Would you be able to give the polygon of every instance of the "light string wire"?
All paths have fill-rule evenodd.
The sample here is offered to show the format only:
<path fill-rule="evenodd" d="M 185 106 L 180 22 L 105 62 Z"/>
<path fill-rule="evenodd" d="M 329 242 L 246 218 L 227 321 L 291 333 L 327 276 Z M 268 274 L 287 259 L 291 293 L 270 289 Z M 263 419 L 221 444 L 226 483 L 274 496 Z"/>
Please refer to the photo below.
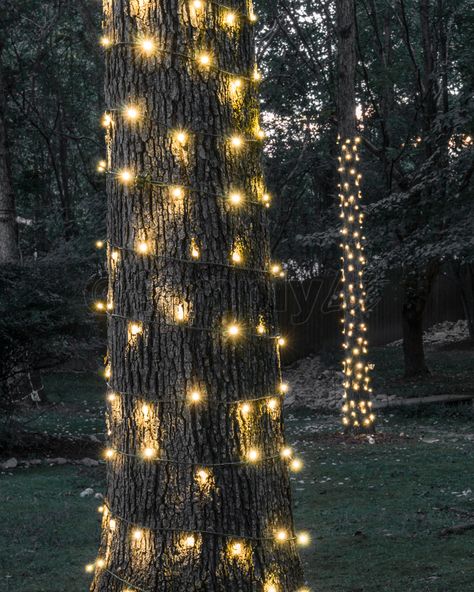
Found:
<path fill-rule="evenodd" d="M 158 533 L 161 532 L 166 532 L 188 534 L 206 535 L 232 539 L 259 542 L 265 541 L 268 542 L 274 542 L 279 539 L 275 536 L 260 537 L 249 535 L 241 535 L 216 531 L 203 529 L 187 529 L 172 527 L 149 528 L 149 527 L 140 525 L 123 517 L 112 510 L 107 501 L 104 500 L 103 507 L 106 508 L 111 517 L 117 519 L 130 527 L 138 529 L 142 531 L 146 531 Z M 283 542 L 287 543 L 299 540 L 295 534 L 291 536 L 287 535 Z"/>
<path fill-rule="evenodd" d="M 105 313 L 108 317 L 127 321 L 132 324 L 133 323 L 148 325 L 156 325 L 159 327 L 165 327 L 176 328 L 184 330 L 197 331 L 205 332 L 211 334 L 225 336 L 236 341 L 242 336 L 239 324 L 239 333 L 235 335 L 229 334 L 229 330 L 220 331 L 214 328 L 187 324 L 184 320 L 182 323 L 171 323 L 167 321 L 161 321 L 149 319 L 132 318 L 118 313 L 114 313 L 106 310 Z M 283 339 L 280 334 L 273 334 L 269 335 L 250 332 L 244 333 L 245 337 L 259 340 L 276 342 L 280 345 L 278 341 Z M 237 325 L 230 325 L 234 327 Z"/>
<path fill-rule="evenodd" d="M 154 118 L 149 120 L 156 124 L 159 130 L 160 129 L 167 134 L 165 135 L 170 135 L 170 130 L 175 130 L 175 133 L 179 133 L 178 130 L 184 133 L 196 136 L 203 136 L 230 140 L 240 132 L 233 130 L 219 134 L 217 133 L 208 132 L 189 127 L 189 125 L 184 123 L 173 126 L 169 126 L 162 121 L 157 120 Z M 133 122 L 141 120 L 141 116 L 137 113 L 135 117 L 130 117 L 127 113 L 127 108 L 136 107 L 134 103 L 120 108 L 116 107 L 110 107 L 105 109 L 104 116 L 106 116 L 110 113 L 117 113 L 121 114 L 123 119 L 130 122 Z M 259 128 L 259 133 L 263 134 L 256 137 L 243 134 L 238 135 L 244 143 L 253 143 L 262 144 L 264 143 L 265 135 L 264 131 Z M 107 127 L 113 123 L 103 122 L 103 127 Z M 182 144 L 184 147 L 185 143 Z"/>
<path fill-rule="evenodd" d="M 128 252 L 140 257 L 145 257 L 183 264 L 220 267 L 237 271 L 251 272 L 272 277 L 282 277 L 282 271 L 279 265 L 274 266 L 276 270 L 278 266 L 278 273 L 270 269 L 254 268 L 242 265 L 206 260 L 198 258 L 193 259 L 189 259 L 178 257 L 174 257 L 167 255 L 152 253 L 143 253 L 137 252 L 137 249 L 116 244 L 109 240 L 100 240 L 98 243 L 108 244 L 111 249 L 114 250 Z"/>
<path fill-rule="evenodd" d="M 261 80 L 255 63 L 254 67 L 254 75 L 249 75 L 242 73 L 231 72 L 211 63 L 210 56 L 207 52 L 203 51 L 202 50 L 201 55 L 205 55 L 209 60 L 204 63 L 199 59 L 191 55 L 156 46 L 153 41 L 153 48 L 146 52 L 147 57 L 151 57 L 154 53 L 161 53 L 181 58 L 185 61 L 191 62 L 197 64 L 201 70 L 211 70 L 230 77 L 244 80 L 248 82 L 258 83 Z M 135 47 L 139 49 L 143 42 L 110 41 L 107 45 L 103 44 L 104 50 L 109 51 L 114 48 L 123 47 Z"/>
<path fill-rule="evenodd" d="M 269 204 L 267 200 L 263 199 L 259 200 L 253 200 L 249 199 L 238 190 L 230 190 L 228 195 L 209 191 L 204 191 L 198 188 L 177 182 L 167 182 L 155 180 L 146 175 L 139 175 L 132 172 L 133 180 L 126 183 L 126 185 L 135 184 L 145 184 L 167 189 L 175 189 L 192 193 L 196 193 L 214 197 L 221 201 L 230 205 L 237 209 L 246 204 L 261 206 L 268 208 Z M 119 182 L 125 184 L 120 178 L 122 170 L 114 170 L 101 168 L 100 172 L 113 177 Z M 235 204 L 232 200 L 232 194 L 239 194 L 239 202 Z"/>
<path fill-rule="evenodd" d="M 257 465 L 262 464 L 279 459 L 279 460 L 286 463 L 286 459 L 282 457 L 282 453 L 259 457 L 254 460 L 244 459 L 230 461 L 208 462 L 180 461 L 173 459 L 152 456 L 144 458 L 143 452 L 139 454 L 126 452 L 116 448 L 110 447 L 108 450 L 118 455 L 130 458 L 137 458 L 147 463 L 169 464 L 172 465 L 190 468 L 209 468 L 224 467 L 241 466 L 254 467 Z"/>
<path fill-rule="evenodd" d="M 129 396 L 135 398 L 144 398 L 151 404 L 175 404 L 190 403 L 189 397 L 185 398 L 165 399 L 161 399 L 151 398 L 151 394 L 145 395 L 142 393 L 136 393 L 128 391 L 123 391 L 116 389 L 108 382 L 106 382 L 107 387 L 110 391 L 109 395 Z M 235 400 L 217 401 L 209 401 L 209 404 L 227 406 L 237 406 L 250 403 L 256 403 L 262 401 L 270 401 L 274 399 L 280 403 L 284 400 L 284 396 L 282 392 L 274 394 L 258 397 Z M 203 398 L 198 401 L 206 403 L 207 398 Z M 286 383 L 280 383 L 280 390 L 284 384 Z"/>

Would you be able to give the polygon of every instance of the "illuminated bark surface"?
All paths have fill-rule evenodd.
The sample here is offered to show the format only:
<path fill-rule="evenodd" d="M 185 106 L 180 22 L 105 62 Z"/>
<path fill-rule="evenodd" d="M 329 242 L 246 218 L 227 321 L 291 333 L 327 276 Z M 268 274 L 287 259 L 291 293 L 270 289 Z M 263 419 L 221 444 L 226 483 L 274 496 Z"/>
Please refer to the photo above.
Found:
<path fill-rule="evenodd" d="M 106 101 L 110 120 L 107 135 L 108 202 L 109 316 L 108 366 L 110 389 L 108 406 L 109 454 L 101 547 L 94 568 L 93 592 L 153 591 L 236 591 L 293 592 L 302 588 L 301 569 L 294 538 L 287 459 L 281 458 L 284 445 L 279 366 L 263 179 L 261 169 L 257 90 L 252 26 L 246 1 L 229 2 L 239 13 L 232 24 L 220 5 L 206 3 L 197 11 L 188 3 L 122 0 L 105 1 Z M 210 65 L 201 64 L 202 52 L 209 54 Z M 285 531 L 286 541 L 277 541 L 279 530 Z M 235 134 L 244 140 L 239 148 Z M 123 111 L 128 104 L 137 111 Z"/>

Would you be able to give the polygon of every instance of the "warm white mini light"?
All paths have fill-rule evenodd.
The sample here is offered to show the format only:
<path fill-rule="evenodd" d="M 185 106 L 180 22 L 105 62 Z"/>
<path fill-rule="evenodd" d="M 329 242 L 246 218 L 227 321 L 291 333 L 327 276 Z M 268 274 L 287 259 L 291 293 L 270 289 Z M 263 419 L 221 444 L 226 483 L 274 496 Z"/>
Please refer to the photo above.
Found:
<path fill-rule="evenodd" d="M 185 546 L 190 548 L 193 547 L 194 547 L 196 541 L 194 536 L 192 535 L 190 535 L 186 537 L 184 541 Z"/>
<path fill-rule="evenodd" d="M 238 135 L 233 135 L 230 140 L 231 144 L 232 147 L 237 149 L 242 147 L 242 146 L 244 142 L 242 136 Z"/>
<path fill-rule="evenodd" d="M 284 530 L 279 530 L 276 534 L 276 540 L 279 542 L 284 542 L 288 540 L 288 532 Z"/>
<path fill-rule="evenodd" d="M 234 192 L 229 195 L 229 201 L 234 205 L 238 205 L 242 203 L 242 196 L 241 194 L 237 192 Z"/>
<path fill-rule="evenodd" d="M 153 39 L 149 38 L 145 38 L 140 41 L 140 47 L 142 51 L 145 55 L 149 56 L 153 54 L 155 50 L 155 43 Z"/>
<path fill-rule="evenodd" d="M 128 105 L 124 110 L 124 117 L 130 121 L 134 121 L 138 120 L 140 116 L 140 112 L 138 108 L 137 107 L 133 105 Z"/>
<path fill-rule="evenodd" d="M 201 401 L 202 397 L 201 393 L 197 390 L 195 390 L 191 392 L 189 397 L 191 402 L 196 403 L 200 401 Z"/>
<path fill-rule="evenodd" d="M 203 67 L 207 67 L 211 65 L 211 58 L 210 54 L 206 52 L 201 52 L 203 53 L 198 54 L 197 59 L 198 63 Z"/>
<path fill-rule="evenodd" d="M 119 171 L 118 176 L 119 180 L 124 184 L 130 184 L 133 180 L 133 176 L 132 172 L 128 169 L 123 169 Z"/>
<path fill-rule="evenodd" d="M 298 545 L 302 546 L 306 546 L 310 544 L 311 540 L 310 535 L 306 532 L 301 532 L 297 534 L 297 541 Z"/>
<path fill-rule="evenodd" d="M 253 463 L 257 462 L 260 458 L 260 453 L 257 449 L 253 448 L 249 450 L 247 454 L 247 459 L 248 461 Z"/>
<path fill-rule="evenodd" d="M 132 535 L 134 540 L 138 541 L 142 539 L 143 535 L 143 531 L 139 529 L 135 529 Z"/>
<path fill-rule="evenodd" d="M 156 451 L 154 448 L 150 447 L 147 447 L 143 449 L 143 457 L 146 459 L 151 459 L 155 457 L 156 455 Z"/>
<path fill-rule="evenodd" d="M 228 328 L 228 333 L 230 336 L 235 337 L 239 336 L 240 332 L 240 328 L 239 325 L 235 324 L 231 324 Z"/>

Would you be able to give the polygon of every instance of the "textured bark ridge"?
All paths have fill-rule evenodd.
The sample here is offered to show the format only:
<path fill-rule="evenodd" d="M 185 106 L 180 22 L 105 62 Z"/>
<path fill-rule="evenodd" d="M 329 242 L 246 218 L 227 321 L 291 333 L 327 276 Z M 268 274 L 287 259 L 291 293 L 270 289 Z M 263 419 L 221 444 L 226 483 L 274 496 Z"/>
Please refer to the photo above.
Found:
<path fill-rule="evenodd" d="M 110 445 L 115 452 L 109 461 L 101 546 L 92 587 L 93 592 L 269 591 L 294 592 L 302 585 L 301 569 L 294 541 L 259 540 L 285 528 L 290 539 L 294 536 L 287 464 L 279 456 L 284 443 L 280 399 L 275 407 L 265 400 L 250 402 L 250 411 L 232 402 L 276 395 L 280 381 L 277 344 L 270 336 L 275 333 L 273 289 L 268 275 L 259 271 L 270 267 L 265 209 L 262 204 L 263 186 L 259 141 L 247 142 L 237 151 L 228 139 L 234 133 L 254 138 L 258 123 L 258 104 L 255 82 L 244 78 L 254 71 L 253 33 L 249 20 L 239 16 L 231 26 L 225 25 L 222 7 L 205 1 L 201 10 L 177 0 L 105 0 L 104 33 L 113 44 L 107 49 L 106 98 L 112 121 L 108 133 L 108 170 L 130 169 L 135 181 L 124 185 L 113 173 L 108 175 L 109 296 L 109 364 L 111 392 L 107 417 Z M 205 68 L 184 56 L 195 56 L 200 51 L 210 52 L 213 67 Z M 145 56 L 136 45 L 138 39 L 153 37 L 157 50 Z M 120 112 L 126 104 L 135 104 L 141 117 L 129 123 Z M 227 465 L 246 458 L 252 448 L 259 451 L 261 462 Z M 235 190 L 243 196 L 239 208 L 221 198 Z M 250 13 L 246 1 L 227 2 L 244 15 Z M 226 328 L 235 321 L 242 331 L 236 339 L 227 334 Z M 242 73 L 241 86 L 236 89 L 229 72 Z M 231 252 L 238 250 L 243 263 L 232 265 Z M 177 130 L 186 130 L 187 142 L 177 140 Z M 188 402 L 194 390 L 201 394 L 201 401 Z M 263 322 L 266 333 L 258 337 L 256 326 Z"/>

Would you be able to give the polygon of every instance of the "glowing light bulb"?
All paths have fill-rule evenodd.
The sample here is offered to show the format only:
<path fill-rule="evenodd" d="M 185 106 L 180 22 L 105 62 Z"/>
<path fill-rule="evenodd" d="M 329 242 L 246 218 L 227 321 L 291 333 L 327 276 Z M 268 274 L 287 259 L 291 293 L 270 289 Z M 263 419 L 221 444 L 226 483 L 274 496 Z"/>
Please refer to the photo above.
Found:
<path fill-rule="evenodd" d="M 284 447 L 281 451 L 281 456 L 283 459 L 287 459 L 291 457 L 293 453 L 292 449 L 289 447 Z"/>
<path fill-rule="evenodd" d="M 178 322 L 182 322 L 184 321 L 186 317 L 184 307 L 182 304 L 178 304 L 175 308 L 175 317 Z"/>
<path fill-rule="evenodd" d="M 94 564 L 87 564 L 85 567 L 85 571 L 88 573 L 92 573 L 94 570 Z"/>
<path fill-rule="evenodd" d="M 260 323 L 257 327 L 257 333 L 261 335 L 265 333 L 266 331 L 265 325 L 262 323 Z"/>
<path fill-rule="evenodd" d="M 148 253 L 149 247 L 148 249 L 148 244 L 144 241 L 142 241 L 138 243 L 138 245 L 137 249 L 140 254 L 144 254 Z"/>
<path fill-rule="evenodd" d="M 103 568 L 105 565 L 105 560 L 101 558 L 96 561 L 96 566 L 100 568 Z"/>
<path fill-rule="evenodd" d="M 107 113 L 105 113 L 102 118 L 102 126 L 106 128 L 110 126 L 113 122 L 111 115 Z"/>
<path fill-rule="evenodd" d="M 310 544 L 311 541 L 310 536 L 307 532 L 299 532 L 297 536 L 297 541 L 298 545 L 302 546 L 306 546 Z"/>
<path fill-rule="evenodd" d="M 251 405 L 248 403 L 244 403 L 240 406 L 240 410 L 243 415 L 248 415 L 251 411 Z"/>
<path fill-rule="evenodd" d="M 194 259 L 198 259 L 200 256 L 200 252 L 198 247 L 194 239 L 192 239 L 191 244 L 191 257 Z"/>
<path fill-rule="evenodd" d="M 242 196 L 240 193 L 236 192 L 229 194 L 229 201 L 234 205 L 238 205 L 242 203 Z"/>
<path fill-rule="evenodd" d="M 261 74 L 257 68 L 256 66 L 252 75 L 253 80 L 257 82 L 261 80 L 262 79 L 262 75 Z"/>
<path fill-rule="evenodd" d="M 276 534 L 276 540 L 279 542 L 284 542 L 288 540 L 288 532 L 284 530 L 279 530 Z"/>
<path fill-rule="evenodd" d="M 104 513 L 105 507 L 103 506 L 99 506 L 97 509 L 98 512 L 100 513 Z"/>
<path fill-rule="evenodd" d="M 118 176 L 119 180 L 124 184 L 130 184 L 133 180 L 133 175 L 131 171 L 127 169 L 121 169 L 123 170 L 119 171 Z"/>
<path fill-rule="evenodd" d="M 112 41 L 108 36 L 102 36 L 100 39 L 100 45 L 101 45 L 105 48 L 111 47 Z"/>
<path fill-rule="evenodd" d="M 117 398 L 116 394 L 114 392 L 110 392 L 109 394 L 108 392 L 107 398 L 109 402 L 114 402 Z"/>
<path fill-rule="evenodd" d="M 142 333 L 142 327 L 140 324 L 136 323 L 132 323 L 130 326 L 130 332 L 133 337 Z"/>
<path fill-rule="evenodd" d="M 107 168 L 107 164 L 105 160 L 100 160 L 97 165 L 97 172 L 101 173 L 105 172 Z"/>
<path fill-rule="evenodd" d="M 238 542 L 232 544 L 231 551 L 232 555 L 236 556 L 240 556 L 241 555 L 243 551 L 243 547 L 242 543 L 238 543 Z"/>
<path fill-rule="evenodd" d="M 108 459 L 112 459 L 114 457 L 115 453 L 116 452 L 112 449 L 110 448 L 105 451 L 105 457 Z"/>
<path fill-rule="evenodd" d="M 209 478 L 209 472 L 204 469 L 200 469 L 199 471 L 198 469 L 197 475 L 198 479 L 203 486 L 208 480 Z"/>
<path fill-rule="evenodd" d="M 194 536 L 191 535 L 186 537 L 184 542 L 186 547 L 190 547 L 188 548 L 194 547 L 196 541 Z"/>
<path fill-rule="evenodd" d="M 105 306 L 103 302 L 99 301 L 95 303 L 95 306 L 96 310 L 101 311 L 103 311 L 105 308 Z"/>
<path fill-rule="evenodd" d="M 182 187 L 176 186 L 171 189 L 171 193 L 172 197 L 176 199 L 180 199 L 183 198 L 184 194 L 184 191 Z"/>
<path fill-rule="evenodd" d="M 228 334 L 233 337 L 235 337 L 239 336 L 240 332 L 240 327 L 236 324 L 231 324 L 228 328 Z"/>
<path fill-rule="evenodd" d="M 234 12 L 230 11 L 229 11 L 225 14 L 224 19 L 224 23 L 228 26 L 234 26 L 237 20 L 237 16 Z"/>
<path fill-rule="evenodd" d="M 241 148 L 243 144 L 243 140 L 242 136 L 238 135 L 235 135 L 231 137 L 230 142 L 231 142 L 231 146 L 236 149 L 240 149 Z"/>
<path fill-rule="evenodd" d="M 156 456 L 156 451 L 154 448 L 150 447 L 147 447 L 143 449 L 143 457 L 146 459 L 151 459 Z"/>
<path fill-rule="evenodd" d="M 143 535 L 143 531 L 139 529 L 135 529 L 137 530 L 134 530 L 132 535 L 134 540 L 138 541 L 142 539 Z"/>
<path fill-rule="evenodd" d="M 303 464 L 301 460 L 299 459 L 294 459 L 290 464 L 290 469 L 294 472 L 298 472 L 303 468 Z"/>
<path fill-rule="evenodd" d="M 241 254 L 238 250 L 234 250 L 232 253 L 231 258 L 233 262 L 234 263 L 239 264 L 242 262 L 242 258 Z"/>
<path fill-rule="evenodd" d="M 186 145 L 187 141 L 188 141 L 188 137 L 187 133 L 183 131 L 180 131 L 176 133 L 176 140 L 179 144 L 183 146 Z"/>
<path fill-rule="evenodd" d="M 255 23 L 258 19 L 257 15 L 252 11 L 251 13 L 250 11 L 249 18 L 250 22 Z"/>
<path fill-rule="evenodd" d="M 243 83 L 241 78 L 234 78 L 230 83 L 230 88 L 232 92 L 236 92 L 242 88 Z"/>
<path fill-rule="evenodd" d="M 154 53 L 155 49 L 155 43 L 153 39 L 149 38 L 145 38 L 140 41 L 140 47 L 142 51 L 145 55 L 150 56 Z"/>
<path fill-rule="evenodd" d="M 278 591 L 275 585 L 271 584 L 270 584 L 265 587 L 265 592 L 278 592 Z"/>
<path fill-rule="evenodd" d="M 270 207 L 271 197 L 268 193 L 264 193 L 262 196 L 262 200 L 266 206 L 266 207 Z"/>
<path fill-rule="evenodd" d="M 280 273 L 282 269 L 280 265 L 278 264 L 273 264 L 271 267 L 271 271 L 274 276 L 278 276 Z"/>
<path fill-rule="evenodd" d="M 286 339 L 283 337 L 278 337 L 277 342 L 279 346 L 283 346 L 282 347 L 286 345 Z"/>
<path fill-rule="evenodd" d="M 211 64 L 211 55 L 205 52 L 203 52 L 198 55 L 197 60 L 200 65 L 204 67 L 209 67 Z"/>
<path fill-rule="evenodd" d="M 193 9 L 199 10 L 203 8 L 203 1 L 201 0 L 193 0 L 192 5 L 195 8 Z"/>
<path fill-rule="evenodd" d="M 260 140 L 261 140 L 265 139 L 266 135 L 265 131 L 260 128 L 258 128 L 255 133 L 256 137 Z"/>
<path fill-rule="evenodd" d="M 130 105 L 125 108 L 123 113 L 125 118 L 132 122 L 138 120 L 140 116 L 140 112 L 136 106 Z"/>
<path fill-rule="evenodd" d="M 280 382 L 279 388 L 278 386 L 280 392 L 283 393 L 287 393 L 289 389 L 289 387 L 287 383 L 283 382 L 281 384 Z"/>
<path fill-rule="evenodd" d="M 111 259 L 115 262 L 117 262 L 119 258 L 119 252 L 115 250 L 111 252 Z"/>
<path fill-rule="evenodd" d="M 269 410 L 273 410 L 277 409 L 279 403 L 277 399 L 276 398 L 272 398 L 268 400 L 267 405 L 267 406 Z"/>
<path fill-rule="evenodd" d="M 201 401 L 202 397 L 201 393 L 197 390 L 195 390 L 190 393 L 190 397 L 189 397 L 191 402 L 196 403 Z"/>
<path fill-rule="evenodd" d="M 104 247 L 104 241 L 100 240 L 97 240 L 95 244 L 96 248 L 101 249 Z"/>
<path fill-rule="evenodd" d="M 247 454 L 247 460 L 252 463 L 254 463 L 258 461 L 260 457 L 260 453 L 257 449 L 253 448 L 254 449 L 250 449 Z"/>
<path fill-rule="evenodd" d="M 149 417 L 150 409 L 149 405 L 145 404 L 143 404 L 141 409 L 142 413 L 146 420 Z"/>

